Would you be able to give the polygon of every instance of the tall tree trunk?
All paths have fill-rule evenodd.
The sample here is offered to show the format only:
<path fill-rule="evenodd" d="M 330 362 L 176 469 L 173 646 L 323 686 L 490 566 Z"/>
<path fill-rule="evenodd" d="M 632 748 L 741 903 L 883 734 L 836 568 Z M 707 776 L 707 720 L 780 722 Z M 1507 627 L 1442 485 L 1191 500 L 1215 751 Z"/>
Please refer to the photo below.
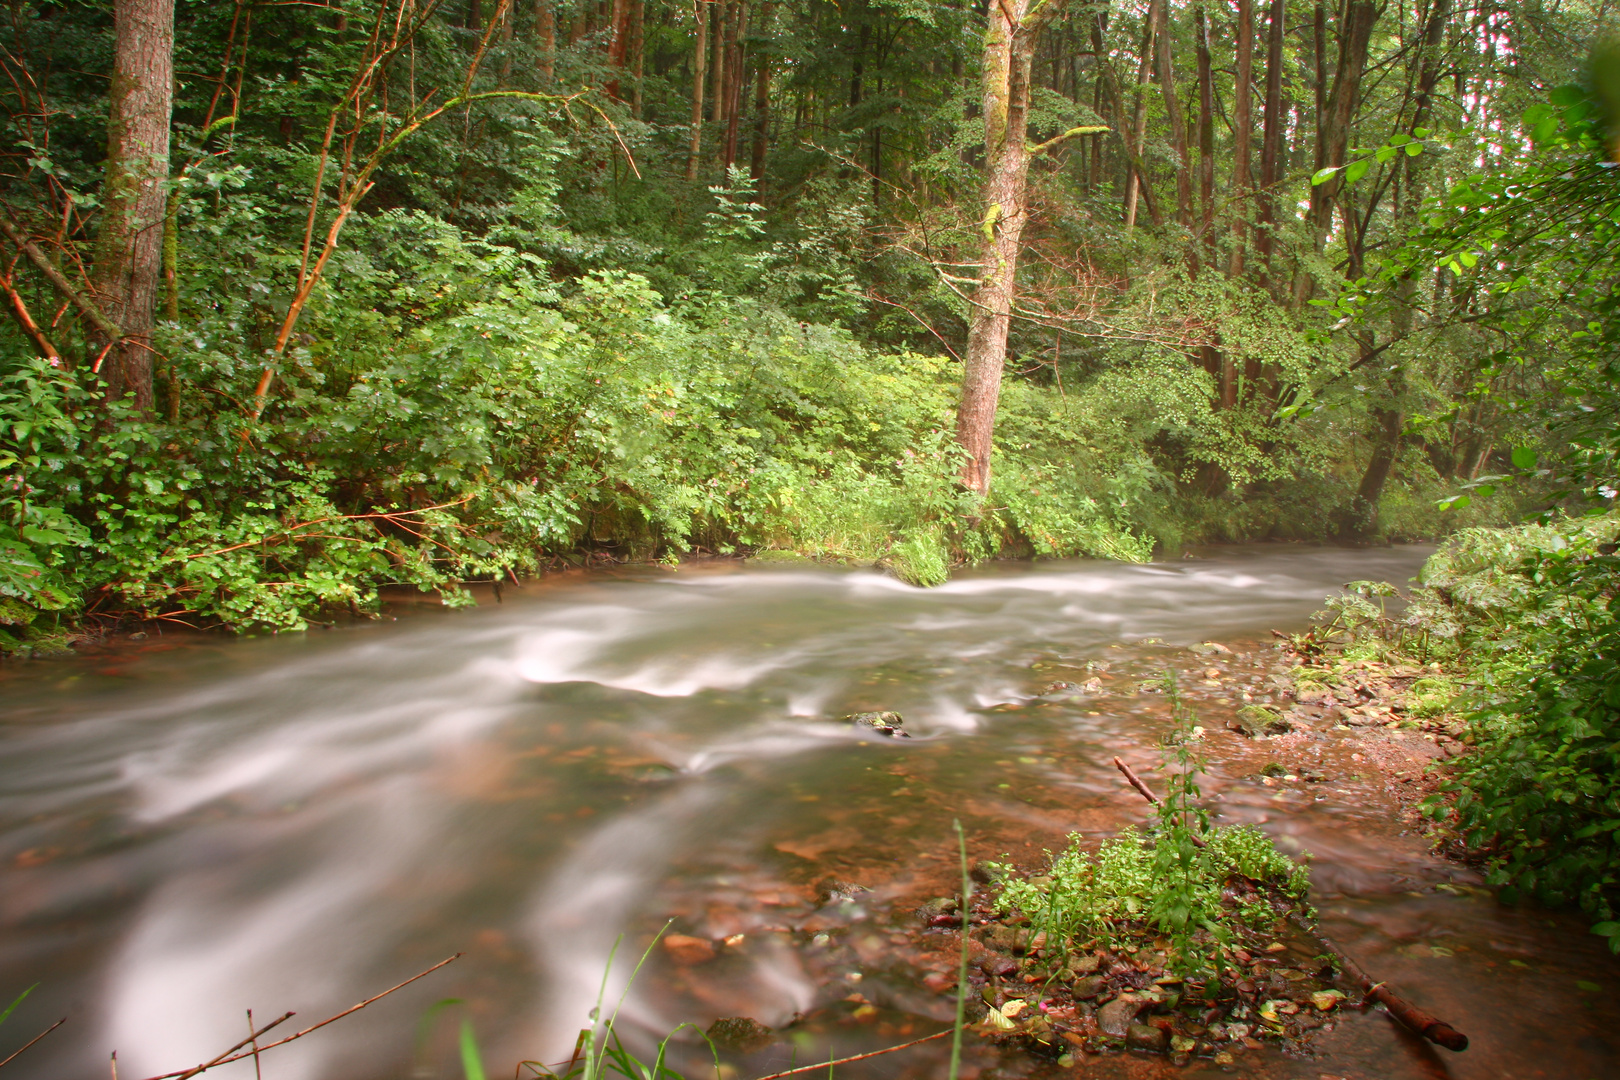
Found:
<path fill-rule="evenodd" d="M 1195 49 L 1199 102 L 1198 133 L 1199 156 L 1198 177 L 1201 217 L 1199 232 L 1210 259 L 1214 259 L 1215 249 L 1214 215 L 1215 211 L 1214 176 L 1215 172 L 1213 71 L 1208 38 L 1208 26 L 1203 5 L 1199 3 L 1194 6 Z"/>
<path fill-rule="evenodd" d="M 735 0 L 716 0 L 712 5 L 711 48 L 709 67 L 710 74 L 709 93 L 709 120 L 718 126 L 724 126 L 724 72 L 726 57 L 726 39 L 729 16 Z"/>
<path fill-rule="evenodd" d="M 696 181 L 701 150 L 707 56 L 709 13 L 708 8 L 712 5 L 706 0 L 693 0 L 696 29 L 693 56 L 693 72 L 690 143 L 685 176 L 688 182 Z"/>
<path fill-rule="evenodd" d="M 1172 34 L 1168 33 L 1169 14 L 1167 10 L 1163 17 L 1164 25 L 1156 36 L 1155 68 L 1165 106 L 1170 143 L 1176 159 L 1177 220 L 1182 227 L 1190 232 L 1193 226 L 1191 167 L 1187 128 L 1174 77 L 1172 46 Z"/>
<path fill-rule="evenodd" d="M 613 0 L 610 16 L 610 31 L 607 58 L 614 72 L 605 88 L 611 98 L 621 100 L 620 77 L 626 65 L 630 41 L 631 0 Z"/>
<path fill-rule="evenodd" d="M 728 171 L 737 162 L 744 86 L 746 80 L 746 44 L 750 13 L 748 0 L 737 0 L 728 52 L 726 87 L 726 129 L 724 147 L 723 168 Z"/>
<path fill-rule="evenodd" d="M 1282 135 L 1286 122 L 1282 101 L 1283 48 L 1285 29 L 1286 7 L 1285 0 L 1272 0 L 1268 16 L 1267 41 L 1267 73 L 1260 181 L 1259 217 L 1260 225 L 1256 238 L 1256 247 L 1261 256 L 1268 280 L 1270 276 L 1276 223 L 1276 200 L 1274 188 L 1280 177 Z"/>
<path fill-rule="evenodd" d="M 761 43 L 755 56 L 756 76 L 754 107 L 755 128 L 751 157 L 750 175 L 756 183 L 762 181 L 767 151 L 769 108 L 770 55 L 768 49 Z M 762 4 L 758 34 L 762 39 L 770 33 L 774 7 L 772 0 L 767 0 Z"/>
<path fill-rule="evenodd" d="M 102 339 L 97 344 L 106 351 L 103 369 L 112 401 L 131 394 L 137 410 L 149 414 L 153 400 L 152 338 L 156 300 L 161 277 L 163 227 L 168 176 L 173 83 L 174 0 L 116 0 L 114 7 L 115 56 L 109 92 L 108 148 L 92 283 L 103 310 L 124 334 L 116 342 Z"/>
<path fill-rule="evenodd" d="M 629 65 L 633 81 L 631 95 L 631 113 L 634 118 L 640 119 L 643 111 L 643 82 L 645 58 L 645 7 L 644 0 L 631 0 L 630 23 L 630 52 Z"/>
<path fill-rule="evenodd" d="M 538 67 L 538 72 L 543 85 L 549 85 L 555 79 L 556 30 L 555 13 L 552 0 L 535 0 L 535 11 L 536 29 L 540 51 L 540 61 Z"/>
<path fill-rule="evenodd" d="M 1400 441 L 1404 431 L 1404 417 L 1400 400 L 1405 390 L 1404 370 L 1399 365 L 1389 371 L 1381 402 L 1372 409 L 1375 423 L 1373 451 L 1348 516 L 1348 533 L 1357 536 L 1370 536 L 1378 531 L 1381 494 L 1398 456 Z M 1451 14 L 1451 0 L 1432 0 L 1420 45 L 1413 113 L 1409 133 L 1428 125 L 1434 90 L 1440 77 L 1445 28 Z M 1425 193 L 1424 155 L 1413 157 L 1401 154 L 1396 167 L 1404 169 L 1406 191 L 1395 217 L 1402 233 L 1414 225 Z M 1410 273 L 1396 282 L 1397 300 L 1392 330 L 1398 338 L 1409 335 L 1414 315 L 1416 280 Z"/>
<path fill-rule="evenodd" d="M 1006 357 L 1011 308 L 1015 297 L 1021 237 L 1027 218 L 1026 187 L 1032 153 L 1027 136 L 1031 65 L 1040 29 L 1063 6 L 1056 0 L 1037 7 L 1037 15 L 1028 14 L 1028 0 L 999 0 L 989 6 L 983 57 L 982 107 L 985 136 L 985 174 L 979 283 L 973 294 L 956 437 L 968 455 L 960 474 L 963 484 L 983 495 L 989 490 L 995 415 Z"/>
<path fill-rule="evenodd" d="M 1255 35 L 1252 0 L 1237 0 L 1235 35 L 1235 85 L 1232 120 L 1234 138 L 1231 194 L 1235 208 L 1232 218 L 1231 254 L 1228 264 L 1228 275 L 1235 278 L 1243 274 L 1245 259 L 1246 223 L 1250 208 L 1245 198 L 1251 187 L 1251 142 L 1253 123 L 1251 84 L 1253 76 L 1253 48 Z"/>
<path fill-rule="evenodd" d="M 1131 127 L 1125 136 L 1129 167 L 1126 200 L 1126 231 L 1134 228 L 1138 201 L 1146 195 L 1151 219 L 1156 227 L 1160 222 L 1142 159 L 1146 130 L 1146 88 L 1150 83 L 1155 36 L 1163 16 L 1163 0 L 1150 0 L 1146 17 L 1136 81 Z M 1100 31 L 1095 38 L 1100 63 L 1107 63 Z"/>

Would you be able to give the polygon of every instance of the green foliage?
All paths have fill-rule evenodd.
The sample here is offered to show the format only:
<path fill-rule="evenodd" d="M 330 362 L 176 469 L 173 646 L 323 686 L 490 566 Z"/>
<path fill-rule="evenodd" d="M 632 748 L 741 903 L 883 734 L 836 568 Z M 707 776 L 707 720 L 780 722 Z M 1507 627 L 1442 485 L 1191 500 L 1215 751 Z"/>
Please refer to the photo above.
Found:
<path fill-rule="evenodd" d="M 1175 728 L 1165 745 L 1167 787 L 1156 807 L 1156 827 L 1150 839 L 1129 828 L 1091 853 L 1083 849 L 1080 834 L 1071 834 L 1068 848 L 1053 859 L 1042 879 L 1009 877 L 996 901 L 1001 910 L 1022 912 L 1034 930 L 1047 933 L 1048 947 L 1063 951 L 1097 942 L 1112 949 L 1136 942 L 1146 930 L 1169 937 L 1173 945 L 1171 965 L 1179 973 L 1194 974 L 1216 966 L 1220 950 L 1241 933 L 1270 927 L 1278 913 L 1266 900 L 1234 906 L 1226 902 L 1222 892 L 1234 878 L 1248 879 L 1290 905 L 1302 905 L 1309 888 L 1307 868 L 1285 857 L 1263 833 L 1251 826 L 1210 826 L 1205 812 L 1195 804 L 1200 794 L 1193 778 L 1201 764 L 1190 750 L 1192 717 L 1180 704 L 1173 673 L 1166 673 L 1164 687 L 1171 700 Z"/>

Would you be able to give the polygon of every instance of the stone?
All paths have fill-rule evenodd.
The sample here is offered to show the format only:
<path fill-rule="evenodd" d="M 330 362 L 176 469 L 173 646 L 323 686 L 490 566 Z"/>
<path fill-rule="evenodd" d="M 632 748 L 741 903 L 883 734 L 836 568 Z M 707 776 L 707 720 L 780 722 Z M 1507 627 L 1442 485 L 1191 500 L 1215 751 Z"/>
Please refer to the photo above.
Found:
<path fill-rule="evenodd" d="M 910 737 L 909 733 L 902 731 L 903 717 L 899 713 L 888 711 L 882 712 L 863 712 L 850 715 L 844 718 L 855 726 L 868 728 L 877 733 L 892 737 Z"/>
<path fill-rule="evenodd" d="M 1293 726 L 1275 707 L 1259 704 L 1242 706 L 1228 722 L 1227 727 L 1250 738 L 1256 738 L 1287 733 Z"/>
<path fill-rule="evenodd" d="M 1103 1033 L 1116 1037 L 1125 1037 L 1144 1004 L 1130 996 L 1121 996 L 1102 1006 L 1096 1014 L 1097 1023 Z"/>
<path fill-rule="evenodd" d="M 996 925 L 990 929 L 985 938 L 986 945 L 1005 952 L 1021 953 L 1028 945 L 1031 936 L 1029 930 L 1001 925 Z"/>
<path fill-rule="evenodd" d="M 1104 981 L 1102 977 L 1093 975 L 1080 977 L 1073 982 L 1070 989 L 1071 995 L 1078 1000 L 1089 1000 L 1095 998 L 1103 990 Z"/>
<path fill-rule="evenodd" d="M 938 915 L 949 915 L 958 911 L 959 903 L 956 897 L 938 897 L 929 901 L 918 910 L 919 915 L 928 918 Z"/>
<path fill-rule="evenodd" d="M 1100 965 L 1100 957 L 1095 954 L 1088 954 L 1071 958 L 1066 965 L 1069 970 L 1082 975 L 1095 973 Z"/>
<path fill-rule="evenodd" d="M 663 947 L 675 962 L 684 966 L 696 965 L 710 961 L 715 957 L 716 951 L 712 942 L 704 939 L 678 934 L 669 934 L 662 939 Z"/>
<path fill-rule="evenodd" d="M 1216 655 L 1229 656 L 1234 655 L 1230 648 L 1222 644 L 1214 642 L 1205 642 L 1191 646 L 1189 651 L 1202 656 Z"/>
<path fill-rule="evenodd" d="M 1130 1023 L 1127 1028 L 1126 1037 L 1127 1045 L 1132 1048 L 1153 1052 L 1163 1052 L 1169 1044 L 1169 1034 L 1162 1029 L 1154 1026 L 1136 1023 Z"/>
<path fill-rule="evenodd" d="M 774 1031 L 749 1017 L 724 1017 L 715 1020 L 704 1033 L 718 1047 L 745 1053 L 749 1053 L 761 1049 L 775 1041 Z"/>
<path fill-rule="evenodd" d="M 1276 762 L 1269 762 L 1260 769 L 1261 776 L 1280 778 L 1288 775 L 1288 770 L 1282 765 Z"/>

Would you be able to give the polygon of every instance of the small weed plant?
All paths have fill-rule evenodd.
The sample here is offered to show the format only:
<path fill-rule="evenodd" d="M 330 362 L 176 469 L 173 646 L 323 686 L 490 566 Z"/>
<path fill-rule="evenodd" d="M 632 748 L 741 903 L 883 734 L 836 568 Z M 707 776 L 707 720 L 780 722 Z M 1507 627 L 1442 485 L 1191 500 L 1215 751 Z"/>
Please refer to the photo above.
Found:
<path fill-rule="evenodd" d="M 1309 885 L 1308 869 L 1279 852 L 1269 838 L 1251 826 L 1210 826 L 1206 812 L 1196 804 L 1200 794 L 1194 779 L 1202 764 L 1191 748 L 1193 718 L 1180 701 L 1173 673 L 1164 676 L 1175 725 L 1163 748 L 1169 786 L 1157 804 L 1155 825 L 1146 835 L 1130 827 L 1088 853 L 1079 834 L 1071 834 L 1068 848 L 1053 859 L 1047 873 L 1025 879 L 998 865 L 1006 879 L 997 900 L 999 910 L 1022 912 L 1036 933 L 1045 932 L 1047 947 L 1066 954 L 1081 949 L 1133 950 L 1160 936 L 1171 941 L 1169 967 L 1178 975 L 1194 975 L 1218 968 L 1221 950 L 1245 934 L 1268 930 L 1278 918 L 1277 904 L 1303 908 Z M 1249 887 L 1230 888 L 1237 880 Z"/>

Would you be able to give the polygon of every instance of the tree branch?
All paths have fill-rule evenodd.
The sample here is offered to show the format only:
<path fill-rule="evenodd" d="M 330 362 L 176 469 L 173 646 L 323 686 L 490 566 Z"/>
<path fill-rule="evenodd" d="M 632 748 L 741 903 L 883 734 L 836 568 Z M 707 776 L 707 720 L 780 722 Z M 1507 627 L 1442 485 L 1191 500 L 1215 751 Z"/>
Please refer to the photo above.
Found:
<path fill-rule="evenodd" d="M 27 257 L 62 295 L 74 304 L 105 338 L 116 341 L 124 336 L 122 330 L 113 322 L 89 299 L 73 287 L 66 277 L 37 245 L 19 233 L 4 216 L 0 216 L 0 232 Z"/>
<path fill-rule="evenodd" d="M 1031 157 L 1042 155 L 1071 138 L 1109 132 L 1111 128 L 1105 125 L 1076 126 L 1044 142 L 1030 146 L 1028 150 Z"/>

